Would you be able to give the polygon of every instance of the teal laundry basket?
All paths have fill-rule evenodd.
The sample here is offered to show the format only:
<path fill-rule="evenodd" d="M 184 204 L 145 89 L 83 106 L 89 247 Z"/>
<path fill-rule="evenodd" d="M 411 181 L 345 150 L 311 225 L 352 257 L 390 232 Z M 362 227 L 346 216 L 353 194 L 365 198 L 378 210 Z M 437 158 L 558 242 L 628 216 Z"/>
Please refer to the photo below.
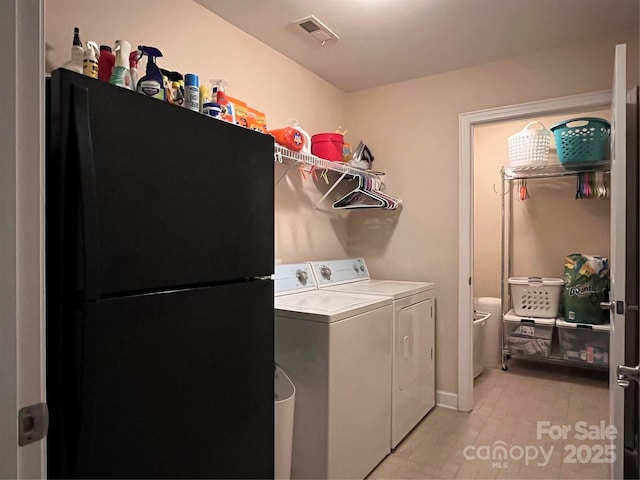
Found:
<path fill-rule="evenodd" d="M 606 160 L 608 156 L 610 132 L 610 124 L 606 119 L 591 117 L 581 117 L 564 121 L 551 126 L 550 129 L 554 135 L 559 160 L 561 164 L 584 162 L 593 162 Z"/>

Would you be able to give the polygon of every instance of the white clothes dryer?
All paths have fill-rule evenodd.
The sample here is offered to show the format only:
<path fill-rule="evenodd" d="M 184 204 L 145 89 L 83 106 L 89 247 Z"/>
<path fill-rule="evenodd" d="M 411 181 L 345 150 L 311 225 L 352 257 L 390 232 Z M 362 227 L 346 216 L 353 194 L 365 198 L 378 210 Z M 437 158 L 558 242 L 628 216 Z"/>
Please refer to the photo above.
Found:
<path fill-rule="evenodd" d="M 288 374 L 296 389 L 291 475 L 294 478 L 332 479 L 337 478 L 364 479 L 390 451 L 389 445 L 391 405 L 391 331 L 392 299 L 387 297 L 324 291 L 318 290 L 309 264 L 276 265 L 275 283 L 275 361 Z"/>
<path fill-rule="evenodd" d="M 353 259 L 312 262 L 314 275 L 320 289 L 326 291 L 388 296 L 393 297 L 392 328 L 392 405 L 390 445 L 393 450 L 401 441 L 435 405 L 435 318 L 434 311 L 435 283 L 381 280 L 371 279 L 363 257 Z"/>

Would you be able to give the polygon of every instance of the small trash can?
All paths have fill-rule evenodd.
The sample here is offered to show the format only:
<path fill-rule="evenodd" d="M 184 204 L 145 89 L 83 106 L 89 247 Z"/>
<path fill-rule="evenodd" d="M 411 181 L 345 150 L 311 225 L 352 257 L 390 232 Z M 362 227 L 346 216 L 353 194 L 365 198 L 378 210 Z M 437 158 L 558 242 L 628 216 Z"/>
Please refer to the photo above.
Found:
<path fill-rule="evenodd" d="M 501 332 L 502 317 L 501 308 L 501 299 L 498 297 L 480 297 L 474 299 L 474 310 L 485 312 L 491 314 L 486 323 L 484 334 L 484 365 L 488 368 L 500 368 L 502 361 Z"/>
<path fill-rule="evenodd" d="M 275 424 L 274 428 L 275 456 L 274 460 L 275 468 L 275 479 L 290 479 L 293 430 L 295 395 L 295 387 L 286 374 L 276 365 L 275 369 L 274 402 L 274 412 Z"/>

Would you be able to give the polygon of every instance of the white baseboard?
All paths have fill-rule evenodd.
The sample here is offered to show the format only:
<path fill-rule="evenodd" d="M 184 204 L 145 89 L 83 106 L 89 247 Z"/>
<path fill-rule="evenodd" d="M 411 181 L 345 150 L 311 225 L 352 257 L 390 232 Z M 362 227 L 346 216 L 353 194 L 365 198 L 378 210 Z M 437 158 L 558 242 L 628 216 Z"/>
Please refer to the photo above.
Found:
<path fill-rule="evenodd" d="M 458 409 L 458 395 L 450 392 L 436 391 L 436 405 L 445 408 L 456 410 Z"/>

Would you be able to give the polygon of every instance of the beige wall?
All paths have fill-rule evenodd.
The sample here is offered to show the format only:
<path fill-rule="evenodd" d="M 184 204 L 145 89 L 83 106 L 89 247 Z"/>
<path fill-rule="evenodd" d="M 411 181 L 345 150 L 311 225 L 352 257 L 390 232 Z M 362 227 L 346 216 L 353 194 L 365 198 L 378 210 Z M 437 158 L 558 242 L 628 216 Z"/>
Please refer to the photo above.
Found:
<path fill-rule="evenodd" d="M 160 67 L 183 72 L 197 73 L 203 83 L 212 78 L 225 78 L 229 83 L 228 94 L 244 101 L 267 114 L 269 128 L 285 127 L 291 119 L 297 119 L 309 133 L 333 131 L 344 122 L 345 95 L 342 91 L 190 0 L 111 0 L 97 1 L 69 0 L 45 0 L 46 63 L 48 72 L 69 60 L 74 25 L 79 27 L 82 41 L 92 40 L 113 46 L 115 39 L 126 39 L 134 46 L 144 44 L 158 47 L 164 56 L 157 61 Z M 303 181 L 294 169 L 276 188 L 276 257 L 285 262 L 290 262 L 315 258 L 320 254 L 327 258 L 345 256 L 347 227 L 345 219 L 314 210 L 313 206 L 321 196 L 322 190 L 310 180 Z M 275 169 L 276 178 L 284 175 L 284 167 L 278 165 Z M 144 61 L 139 68 L 140 76 L 144 75 Z M 213 184 L 224 179 L 211 179 Z"/>
<path fill-rule="evenodd" d="M 615 43 L 628 43 L 628 80 L 637 84 L 638 70 L 638 31 L 630 31 L 617 36 L 540 52 L 534 54 L 349 94 L 347 98 L 348 127 L 353 139 L 364 138 L 376 157 L 374 168 L 387 172 L 388 191 L 404 200 L 404 208 L 400 214 L 356 212 L 349 219 L 349 255 L 365 254 L 373 275 L 397 279 L 428 280 L 437 282 L 437 390 L 449 392 L 457 392 L 458 194 L 458 118 L 461 113 L 543 99 L 610 88 Z M 443 56 L 448 53 L 443 45 Z"/>
<path fill-rule="evenodd" d="M 276 186 L 276 256 L 285 262 L 363 254 L 375 276 L 399 279 L 436 281 L 438 285 L 437 316 L 437 390 L 455 392 L 457 387 L 458 151 L 458 115 L 464 112 L 608 88 L 611 82 L 614 44 L 626 42 L 629 48 L 629 80 L 637 83 L 638 31 L 626 32 L 613 37 L 363 91 L 348 95 L 189 0 L 117 0 L 84 2 L 80 0 L 46 0 L 47 67 L 57 67 L 68 59 L 73 26 L 80 26 L 82 39 L 111 44 L 117 38 L 158 46 L 165 55 L 160 64 L 175 70 L 196 72 L 203 79 L 224 77 L 229 83 L 229 94 L 265 111 L 271 128 L 284 126 L 290 118 L 298 118 L 309 133 L 332 131 L 341 125 L 351 131 L 347 138 L 354 146 L 362 138 L 377 156 L 372 168 L 387 171 L 387 191 L 405 200 L 403 211 L 376 211 L 332 212 L 327 202 L 317 211 L 313 207 L 327 187 L 320 181 L 304 180 L 294 170 Z M 285 166 L 275 167 L 276 178 L 282 176 Z"/>
<path fill-rule="evenodd" d="M 509 215 L 509 194 L 505 198 L 506 220 L 512 223 L 512 276 L 534 276 L 563 277 L 564 257 L 569 253 L 580 252 L 609 256 L 609 199 L 575 200 L 576 176 L 562 178 L 528 180 L 527 187 L 530 198 L 524 201 L 518 199 L 518 181 L 512 182 L 513 215 Z M 500 261 L 501 199 L 499 194 L 501 187 L 499 171 L 503 165 L 508 166 L 507 138 L 523 129 L 531 119 L 541 121 L 547 129 L 556 123 L 567 119 L 588 116 L 610 120 L 610 110 L 574 113 L 557 116 L 541 116 L 530 119 L 482 125 L 474 128 L 474 297 L 500 297 Z M 548 163 L 558 163 L 553 134 Z"/>

